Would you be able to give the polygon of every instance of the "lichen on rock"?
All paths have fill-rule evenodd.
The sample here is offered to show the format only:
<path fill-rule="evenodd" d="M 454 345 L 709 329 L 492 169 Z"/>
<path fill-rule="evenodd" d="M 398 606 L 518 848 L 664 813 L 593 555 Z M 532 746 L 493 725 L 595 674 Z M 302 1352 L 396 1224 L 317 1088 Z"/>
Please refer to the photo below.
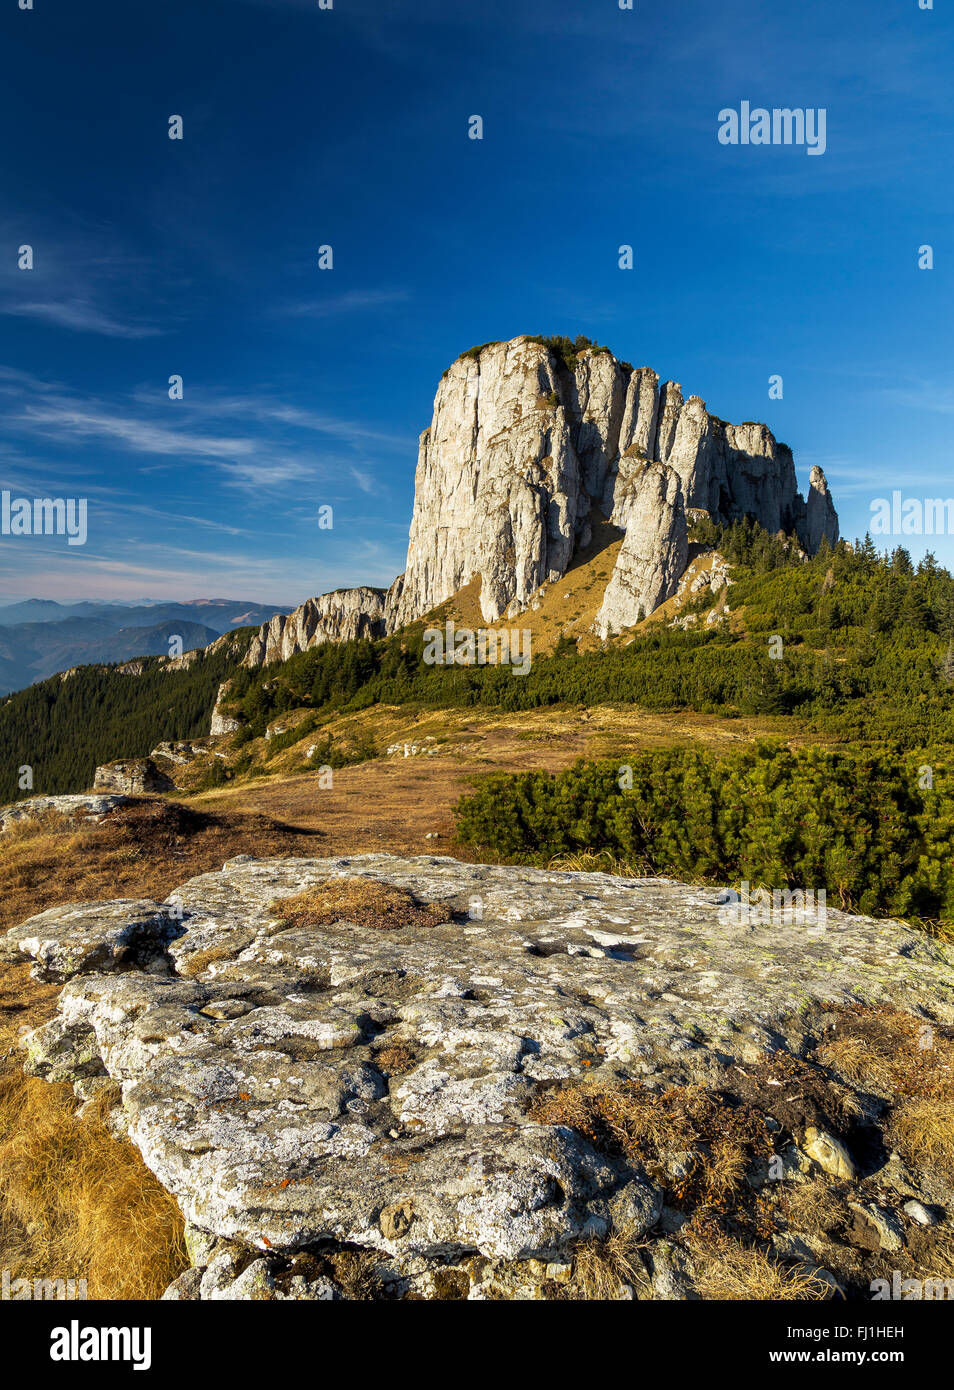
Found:
<path fill-rule="evenodd" d="M 167 903 L 80 904 L 51 910 L 7 933 L 8 946 L 64 984 L 55 1021 L 25 1037 L 28 1066 L 38 1074 L 73 1081 L 81 1095 L 108 1079 L 121 1086 L 124 1130 L 195 1229 L 246 1254 L 208 1284 L 209 1296 L 272 1296 L 280 1272 L 316 1249 L 363 1250 L 389 1288 L 407 1291 L 463 1279 L 470 1297 L 486 1297 L 499 1279 L 537 1290 L 569 1262 L 577 1245 L 624 1229 L 635 1240 L 661 1219 L 663 1189 L 630 1155 L 595 1144 L 573 1127 L 534 1119 L 540 1097 L 553 1087 L 636 1078 L 651 1089 L 693 1083 L 718 1087 L 734 1069 L 757 1067 L 780 1051 L 804 1055 L 821 1014 L 865 996 L 943 1025 L 954 1022 L 951 950 L 900 924 L 830 912 L 824 932 L 729 919 L 719 911 L 724 894 L 664 880 L 466 864 L 442 857 L 369 854 L 341 859 L 236 860 L 182 885 Z M 429 924 L 383 929 L 353 921 L 286 921 L 274 905 L 337 879 L 363 879 L 440 906 Z M 335 1297 L 335 1279 L 301 1274 L 297 1296 Z M 204 1273 L 169 1296 L 199 1296 Z M 267 1263 L 246 1275 L 253 1256 Z"/>

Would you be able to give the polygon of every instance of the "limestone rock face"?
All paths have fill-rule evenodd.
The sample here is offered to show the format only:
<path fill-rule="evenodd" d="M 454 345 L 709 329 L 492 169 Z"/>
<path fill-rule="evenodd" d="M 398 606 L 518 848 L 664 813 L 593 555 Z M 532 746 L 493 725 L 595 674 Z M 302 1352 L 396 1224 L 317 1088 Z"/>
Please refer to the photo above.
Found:
<path fill-rule="evenodd" d="M 661 1192 L 637 1163 L 596 1150 L 580 1132 L 534 1119 L 533 1103 L 553 1085 L 641 1078 L 653 1089 L 695 1082 L 717 1088 L 768 1061 L 780 1047 L 803 1057 L 813 1048 L 828 1010 L 856 1002 L 860 975 L 867 1000 L 953 1023 L 952 948 L 897 923 L 828 912 L 824 930 L 794 921 L 788 926 L 722 910 L 726 894 L 661 880 L 466 864 L 440 857 L 369 854 L 337 859 L 238 859 L 182 885 L 168 900 L 78 904 L 52 909 L 6 933 L 10 950 L 34 960 L 39 977 L 64 981 L 56 1017 L 22 1040 L 31 1072 L 72 1083 L 83 1100 L 112 1080 L 121 1086 L 122 1106 L 114 1115 L 188 1218 L 194 1265 L 206 1271 L 178 1285 L 174 1297 L 249 1297 L 277 1274 L 281 1259 L 330 1241 L 373 1252 L 398 1292 L 434 1290 L 453 1263 L 478 1257 L 486 1278 L 520 1277 L 527 1287 L 566 1268 L 573 1242 L 623 1228 L 637 1238 L 661 1218 Z M 284 926 L 273 902 L 342 876 L 392 884 L 444 909 L 446 923 L 385 930 L 342 920 L 324 926 Z M 251 1259 L 266 1260 L 239 1285 Z"/>
<path fill-rule="evenodd" d="M 485 621 L 500 617 L 512 602 L 523 603 L 540 584 L 563 575 L 587 519 L 590 504 L 581 480 L 586 469 L 592 475 L 600 473 L 603 444 L 594 419 L 583 430 L 583 461 L 575 449 L 583 421 L 572 419 L 568 386 L 565 405 L 555 360 L 545 347 L 522 338 L 485 347 L 477 356 L 463 356 L 448 369 L 438 389 L 430 428 L 421 436 L 408 555 L 400 602 L 388 618 L 389 630 L 409 623 L 481 574 L 481 609 Z M 593 399 L 593 410 L 613 396 L 612 384 L 598 374 L 582 383 L 583 400 Z"/>
<path fill-rule="evenodd" d="M 816 553 L 824 537 L 830 542 L 833 546 L 839 538 L 839 526 L 837 514 L 834 507 L 823 470 L 817 466 L 813 466 L 810 476 L 810 489 L 807 505 L 803 540 L 810 553 Z"/>
<path fill-rule="evenodd" d="M 595 506 L 616 525 L 625 526 L 636 482 L 647 462 L 667 465 L 679 478 L 682 508 L 700 508 L 722 523 L 752 516 L 769 531 L 795 532 L 808 550 L 816 550 L 823 534 L 837 534 L 837 518 L 824 486 L 813 487 L 808 506 L 797 489 L 792 452 L 760 424 L 731 425 L 711 415 L 698 395 L 684 399 L 678 382 L 663 383 L 650 368 L 631 369 L 606 350 L 579 352 L 573 370 L 545 345 L 523 337 L 486 346 L 460 358 L 446 371 L 438 389 L 430 428 L 421 436 L 407 564 L 403 579 L 387 600 L 387 627 L 390 632 L 418 618 L 479 576 L 481 613 L 486 622 L 521 612 L 538 586 L 561 578 L 578 547 L 589 541 L 591 512 Z M 678 536 L 669 536 L 667 547 L 679 549 Z"/>
<path fill-rule="evenodd" d="M 688 561 L 688 533 L 679 475 L 670 466 L 651 464 L 633 479 L 626 492 L 616 498 L 615 511 L 622 516 L 626 529 L 623 543 L 596 618 L 595 629 L 603 637 L 638 620 L 640 613 L 648 615 L 675 592 Z"/>
<path fill-rule="evenodd" d="M 124 794 L 113 793 L 109 794 L 74 794 L 32 797 L 0 807 L 0 832 L 21 820 L 38 818 L 50 813 L 71 819 L 80 818 L 88 822 L 99 822 L 110 810 L 126 802 L 127 798 Z"/>
<path fill-rule="evenodd" d="M 384 636 L 386 591 L 363 586 L 351 589 L 337 590 L 309 600 L 289 614 L 277 614 L 259 629 L 250 646 L 243 664 L 251 667 L 286 660 L 294 654 L 329 641 L 339 642 Z"/>
<path fill-rule="evenodd" d="M 220 684 L 217 692 L 215 705 L 212 712 L 210 727 L 210 737 L 228 734 L 237 731 L 241 726 L 241 721 L 225 713 L 222 707 L 224 702 L 227 698 L 231 685 L 230 680 Z M 256 638 L 253 643 L 260 640 Z"/>
<path fill-rule="evenodd" d="M 130 795 L 171 790 L 173 784 L 157 767 L 151 758 L 135 758 L 116 761 L 99 766 L 95 769 L 93 791 L 109 791 Z"/>

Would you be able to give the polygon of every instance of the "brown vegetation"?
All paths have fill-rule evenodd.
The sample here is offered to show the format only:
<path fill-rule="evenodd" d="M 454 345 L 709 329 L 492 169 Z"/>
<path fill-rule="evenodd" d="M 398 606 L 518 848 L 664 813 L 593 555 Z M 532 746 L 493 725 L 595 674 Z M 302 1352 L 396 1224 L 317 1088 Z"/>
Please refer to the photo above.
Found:
<path fill-rule="evenodd" d="M 186 1266 L 182 1218 L 174 1198 L 160 1186 L 131 1145 L 112 1136 L 106 1123 L 109 1094 L 81 1118 L 76 1113 L 71 1089 L 65 1084 L 52 1085 L 8 1069 L 0 1077 L 0 1262 L 11 1271 L 11 1278 L 87 1279 L 89 1299 L 155 1299 Z"/>
<path fill-rule="evenodd" d="M 263 857 L 270 855 L 323 855 L 320 831 L 291 827 L 266 815 L 239 811 L 209 812 L 158 799 L 141 798 L 116 808 L 99 824 L 73 822 L 55 814 L 16 823 L 0 835 L 0 928 L 11 926 L 49 907 L 69 902 L 130 896 L 162 899 L 190 877 L 217 869 L 229 858 L 245 853 Z"/>
<path fill-rule="evenodd" d="M 761 1115 L 744 1104 L 736 1105 L 701 1086 L 676 1086 L 657 1094 L 632 1081 L 611 1086 L 596 1081 L 545 1093 L 530 1113 L 540 1123 L 566 1125 L 584 1135 L 598 1150 L 621 1155 L 644 1166 L 648 1174 L 667 1188 L 672 1205 L 683 1209 L 729 1211 L 746 1172 L 756 1158 L 771 1154 L 771 1143 Z"/>
<path fill-rule="evenodd" d="M 696 1268 L 695 1283 L 703 1299 L 725 1301 L 819 1301 L 831 1296 L 832 1286 L 820 1278 L 807 1266 L 783 1266 L 758 1249 L 745 1245 L 716 1230 L 689 1230 L 686 1242 Z"/>
<path fill-rule="evenodd" d="M 382 930 L 392 930 L 407 927 L 426 928 L 448 921 L 448 912 L 438 904 L 420 904 L 409 891 L 364 878 L 334 878 L 325 881 L 294 896 L 276 901 L 270 905 L 287 927 L 301 928 L 346 922 Z"/>
<path fill-rule="evenodd" d="M 602 1240 L 593 1239 L 579 1242 L 574 1249 L 570 1294 L 586 1301 L 604 1301 L 618 1298 L 624 1286 L 648 1290 L 650 1283 L 647 1269 L 641 1257 L 639 1244 L 627 1232 L 613 1231 Z"/>
<path fill-rule="evenodd" d="M 378 1069 L 387 1075 L 400 1075 L 408 1071 L 414 1066 L 416 1059 L 414 1050 L 407 1044 L 400 1042 L 396 1042 L 379 1049 L 375 1054 L 374 1061 Z"/>
<path fill-rule="evenodd" d="M 859 1006 L 838 1011 L 832 1034 L 816 1051 L 816 1061 L 848 1081 L 886 1099 L 890 1105 L 885 1126 L 886 1138 L 909 1164 L 916 1167 L 935 1166 L 950 1180 L 954 1180 L 954 1030 L 886 1007 L 870 1008 Z"/>

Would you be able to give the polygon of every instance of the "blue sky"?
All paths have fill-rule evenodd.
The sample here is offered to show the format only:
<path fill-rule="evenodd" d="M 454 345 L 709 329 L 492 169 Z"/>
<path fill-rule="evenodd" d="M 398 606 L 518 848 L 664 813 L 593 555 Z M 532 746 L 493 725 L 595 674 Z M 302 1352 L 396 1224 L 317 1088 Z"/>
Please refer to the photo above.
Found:
<path fill-rule="evenodd" d="M 793 449 L 802 486 L 813 462 L 825 467 L 848 537 L 865 532 L 874 496 L 954 494 L 950 436 L 954 415 L 951 6 L 923 12 L 915 0 L 736 0 L 618 6 L 618 0 L 335 0 L 331 12 L 308 0 L 172 0 L 148 6 L 123 0 L 37 0 L 29 13 L 7 2 L 0 23 L 4 133 L 0 156 L 0 483 L 15 494 L 88 497 L 89 541 L 79 548 L 58 537 L 0 537 L 0 595 L 59 599 L 222 596 L 290 603 L 343 584 L 387 584 L 404 565 L 418 433 L 427 426 L 440 371 L 469 345 L 528 332 L 588 333 L 625 358 L 676 379 L 725 419 L 764 419 Z M 718 111 L 741 103 L 827 109 L 827 149 L 719 145 Z M 904 543 L 954 564 L 954 539 L 910 537 Z M 617 268 L 619 244 L 634 245 L 635 270 Z M 16 268 L 20 245 L 34 246 L 35 270 Z M 935 269 L 918 270 L 918 247 L 933 245 Z M 320 245 L 334 246 L 334 270 L 317 269 Z M 470 115 L 484 117 L 484 140 L 466 138 Z M 334 506 L 334 530 L 317 528 L 320 505 Z M 167 139 L 171 114 L 184 117 L 184 140 Z M 171 374 L 184 377 L 184 400 L 167 399 Z M 769 400 L 768 377 L 783 376 L 784 400 Z"/>

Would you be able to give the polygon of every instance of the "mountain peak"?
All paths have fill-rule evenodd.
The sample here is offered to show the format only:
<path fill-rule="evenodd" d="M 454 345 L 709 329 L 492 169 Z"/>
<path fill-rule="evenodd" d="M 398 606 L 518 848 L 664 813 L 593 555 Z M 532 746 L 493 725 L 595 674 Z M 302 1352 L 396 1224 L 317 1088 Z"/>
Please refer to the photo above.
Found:
<path fill-rule="evenodd" d="M 281 659 L 323 641 L 382 635 L 408 625 L 476 582 L 482 619 L 489 623 L 524 612 L 544 586 L 562 578 L 604 522 L 622 541 L 592 629 L 601 637 L 635 624 L 672 597 L 687 567 L 689 514 L 726 524 L 749 517 L 771 532 L 795 535 L 809 553 L 838 538 L 838 520 L 822 469 L 812 468 L 808 502 L 798 493 L 792 452 L 761 422 L 730 423 L 710 413 L 699 395 L 683 396 L 682 384 L 618 359 L 610 349 L 584 337 L 522 335 L 469 348 L 444 371 L 435 396 L 431 425 L 421 434 L 406 568 L 387 592 L 366 588 L 333 591 L 263 625 L 246 655 L 250 666 Z"/>
<path fill-rule="evenodd" d="M 681 384 L 617 359 L 610 349 L 584 338 L 521 336 L 468 349 L 446 370 L 438 386 L 431 424 L 421 437 L 407 564 L 399 601 L 387 619 L 391 631 L 431 610 L 479 576 L 481 613 L 486 622 L 520 612 L 540 585 L 560 578 L 591 534 L 591 520 L 597 514 L 625 531 L 635 524 L 644 540 L 653 533 L 672 555 L 656 566 L 643 554 L 645 582 L 634 584 L 633 573 L 617 575 L 617 599 L 629 592 L 631 603 L 612 605 L 618 619 L 633 623 L 639 610 L 650 612 L 674 592 L 689 508 L 724 524 L 750 516 L 769 531 L 796 534 L 807 551 L 814 552 L 824 539 L 837 540 L 838 522 L 826 485 L 812 481 L 808 505 L 798 491 L 792 452 L 764 424 L 748 421 L 735 426 L 709 413 L 700 396 L 684 397 Z M 655 507 L 666 507 L 669 522 L 660 532 Z M 631 563 L 633 547 L 624 547 L 617 563 Z"/>

